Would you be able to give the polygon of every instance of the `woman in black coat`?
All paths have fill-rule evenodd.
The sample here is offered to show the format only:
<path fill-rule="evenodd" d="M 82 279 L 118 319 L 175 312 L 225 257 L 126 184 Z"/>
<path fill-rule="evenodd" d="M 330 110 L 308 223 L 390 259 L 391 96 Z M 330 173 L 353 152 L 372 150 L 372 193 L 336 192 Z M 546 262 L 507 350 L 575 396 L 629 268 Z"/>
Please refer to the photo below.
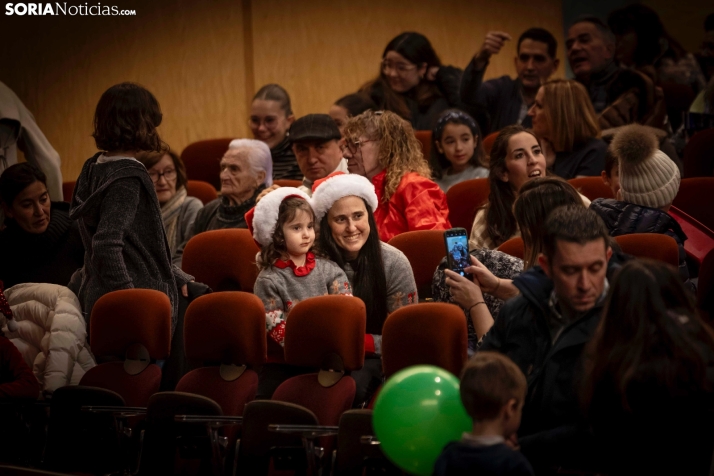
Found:
<path fill-rule="evenodd" d="M 28 282 L 67 285 L 73 273 L 83 266 L 84 249 L 77 225 L 69 217 L 69 204 L 64 202 L 51 202 L 48 193 L 45 174 L 37 167 L 29 163 L 20 163 L 11 166 L 4 171 L 0 177 L 0 198 L 5 219 L 5 227 L 0 234 L 0 279 L 6 287 Z"/>

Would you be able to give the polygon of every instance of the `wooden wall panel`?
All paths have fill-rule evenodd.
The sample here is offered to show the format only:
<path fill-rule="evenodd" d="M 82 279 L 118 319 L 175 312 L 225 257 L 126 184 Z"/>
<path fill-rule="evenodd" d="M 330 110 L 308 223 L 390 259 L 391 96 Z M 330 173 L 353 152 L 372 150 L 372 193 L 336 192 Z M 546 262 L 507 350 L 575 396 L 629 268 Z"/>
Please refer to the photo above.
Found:
<path fill-rule="evenodd" d="M 34 114 L 38 123 L 60 154 L 64 180 L 74 180 L 86 159 L 96 152 L 91 135 L 94 109 L 102 93 L 111 85 L 124 81 L 136 81 L 151 90 L 160 102 L 164 116 L 161 133 L 165 141 L 179 152 L 191 141 L 207 138 L 247 134 L 242 17 L 241 4 L 230 0 L 213 0 L 209 2 L 196 2 L 185 0 L 158 0 L 150 2 L 121 2 L 121 7 L 137 9 L 136 17 L 3 17 L 4 36 L 14 38 L 13 43 L 2 42 L 0 79 L 13 89 Z"/>
<path fill-rule="evenodd" d="M 509 32 L 514 38 L 491 63 L 486 77 L 514 74 L 515 41 L 522 32 L 532 26 L 541 26 L 553 32 L 559 43 L 559 57 L 563 58 L 563 34 L 561 0 L 535 0 L 527 2 L 512 0 L 493 2 L 482 0 L 364 0 L 358 3 L 351 0 L 313 0 L 306 2 L 283 0 L 261 0 L 253 2 L 253 35 L 256 88 L 270 82 L 278 82 L 290 92 L 296 115 L 326 111 L 336 99 L 351 92 L 377 75 L 382 52 L 388 41 L 403 31 L 419 31 L 429 38 L 443 62 L 464 68 L 481 44 L 487 31 L 495 29 Z M 562 66 L 556 76 L 563 76 Z"/>
<path fill-rule="evenodd" d="M 102 92 L 112 85 L 126 80 L 142 83 L 156 95 L 165 114 L 160 133 L 176 151 L 196 140 L 224 136 L 245 137 L 250 135 L 247 123 L 250 96 L 262 85 L 271 81 L 284 85 L 292 95 L 296 115 L 324 111 L 339 97 L 354 90 L 377 74 L 381 53 L 388 41 L 402 31 L 413 30 L 427 34 L 444 62 L 464 68 L 489 29 L 503 29 L 516 37 L 529 26 L 543 26 L 554 33 L 562 48 L 561 0 L 504 1 L 468 0 L 365 0 L 358 2 L 343 0 L 290 1 L 286 0 L 213 0 L 197 2 L 190 0 L 123 0 L 114 3 L 138 13 L 132 17 L 2 17 L 3 36 L 14 40 L 0 42 L 0 78 L 22 98 L 62 158 L 64 180 L 74 180 L 86 159 L 96 151 L 91 135 L 93 111 Z M 492 60 L 487 77 L 513 73 L 514 41 Z"/>

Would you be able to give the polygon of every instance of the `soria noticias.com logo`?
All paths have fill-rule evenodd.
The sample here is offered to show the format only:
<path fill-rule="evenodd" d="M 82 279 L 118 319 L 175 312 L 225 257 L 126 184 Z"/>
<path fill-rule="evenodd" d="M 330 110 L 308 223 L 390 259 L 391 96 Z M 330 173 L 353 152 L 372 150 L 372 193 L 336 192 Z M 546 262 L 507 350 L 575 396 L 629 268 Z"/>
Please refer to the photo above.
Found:
<path fill-rule="evenodd" d="M 117 6 L 103 5 L 101 3 L 93 4 L 86 3 L 78 5 L 70 5 L 66 2 L 57 2 L 51 3 L 5 3 L 5 15 L 8 16 L 109 16 L 136 16 L 136 10 L 124 10 Z"/>

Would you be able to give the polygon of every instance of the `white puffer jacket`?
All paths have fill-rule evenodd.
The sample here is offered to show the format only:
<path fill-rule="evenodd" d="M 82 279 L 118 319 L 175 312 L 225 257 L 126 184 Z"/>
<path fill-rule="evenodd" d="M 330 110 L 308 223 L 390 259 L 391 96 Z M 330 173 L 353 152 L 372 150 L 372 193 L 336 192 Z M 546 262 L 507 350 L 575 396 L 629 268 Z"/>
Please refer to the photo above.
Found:
<path fill-rule="evenodd" d="M 45 394 L 52 393 L 55 389 L 67 385 L 76 385 L 87 370 L 97 365 L 86 342 L 87 332 L 79 301 L 75 294 L 66 287 L 52 284 L 25 283 L 16 285 L 3 291 L 17 321 L 17 332 L 9 332 L 4 316 L 0 315 L 0 323 L 3 332 L 20 351 L 24 359 L 32 369 Z"/>

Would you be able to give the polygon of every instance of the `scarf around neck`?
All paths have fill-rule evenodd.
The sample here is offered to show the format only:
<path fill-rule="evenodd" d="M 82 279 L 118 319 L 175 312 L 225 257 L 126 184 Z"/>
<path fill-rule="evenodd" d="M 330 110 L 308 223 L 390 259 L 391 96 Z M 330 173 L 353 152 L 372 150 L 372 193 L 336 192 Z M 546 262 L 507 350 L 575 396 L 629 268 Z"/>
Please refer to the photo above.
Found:
<path fill-rule="evenodd" d="M 174 254 L 179 245 L 177 238 L 177 234 L 179 217 L 182 206 L 187 196 L 187 191 L 185 187 L 181 187 L 170 200 L 161 206 L 162 219 L 169 244 L 170 251 L 172 255 Z"/>

